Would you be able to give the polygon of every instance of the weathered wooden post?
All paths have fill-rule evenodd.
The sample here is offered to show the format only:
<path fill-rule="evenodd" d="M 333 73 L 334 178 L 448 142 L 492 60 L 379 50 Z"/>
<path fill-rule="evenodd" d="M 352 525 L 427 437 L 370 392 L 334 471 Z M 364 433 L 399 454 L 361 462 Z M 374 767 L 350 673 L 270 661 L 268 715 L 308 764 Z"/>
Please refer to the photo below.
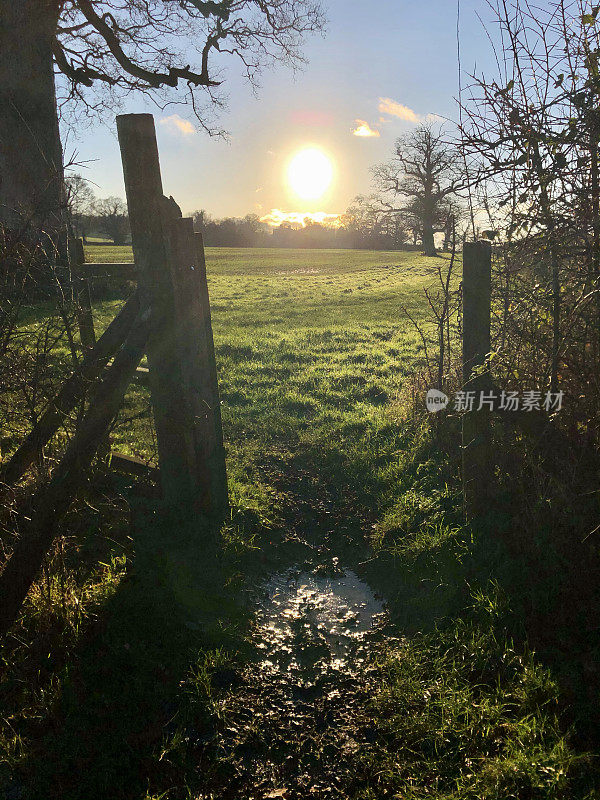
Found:
<path fill-rule="evenodd" d="M 85 350 L 91 350 L 96 343 L 96 339 L 93 320 L 90 290 L 88 279 L 85 273 L 85 256 L 82 238 L 78 238 L 69 242 L 70 265 L 76 293 L 76 310 L 81 342 Z"/>
<path fill-rule="evenodd" d="M 175 216 L 170 227 L 170 240 L 175 309 L 178 321 L 178 348 L 183 367 L 184 386 L 190 402 L 190 410 L 193 417 L 193 445 L 197 468 L 202 478 L 199 487 L 201 506 L 221 511 L 227 507 L 227 480 L 221 421 L 219 396 L 204 253 L 202 242 L 194 232 L 192 219 Z"/>
<path fill-rule="evenodd" d="M 134 253 L 140 290 L 151 309 L 151 330 L 147 352 L 150 371 L 149 379 L 158 444 L 161 483 L 166 501 L 171 504 L 210 513 L 222 514 L 227 491 L 223 475 L 217 491 L 215 487 L 214 457 L 221 432 L 216 430 L 218 390 L 212 383 L 208 365 L 208 348 L 206 334 L 206 316 L 203 312 L 199 285 L 200 271 L 191 220 L 183 220 L 175 201 L 164 198 L 153 116 L 148 114 L 120 115 L 117 120 Z"/>
<path fill-rule="evenodd" d="M 211 401 L 214 409 L 215 443 L 213 480 L 215 499 L 219 506 L 225 509 L 228 507 L 226 457 L 223 436 L 220 395 L 218 387 L 218 378 L 209 297 L 204 246 L 202 232 L 197 232 L 195 236 L 196 262 L 198 270 L 197 281 L 202 309 L 202 317 L 205 329 L 207 355 L 208 363 L 208 381 L 212 394 Z"/>
<path fill-rule="evenodd" d="M 480 400 L 483 393 L 491 391 L 490 375 L 486 368 L 486 360 L 491 348 L 490 337 L 491 313 L 491 245 L 487 240 L 463 244 L 463 390 L 467 393 L 466 398 L 473 398 L 473 408 L 469 410 L 470 399 L 466 399 L 467 407 L 462 420 L 463 471 L 463 489 L 465 512 L 469 519 L 484 511 L 489 500 L 493 466 L 491 446 L 490 412 L 489 405 L 480 406 Z"/>

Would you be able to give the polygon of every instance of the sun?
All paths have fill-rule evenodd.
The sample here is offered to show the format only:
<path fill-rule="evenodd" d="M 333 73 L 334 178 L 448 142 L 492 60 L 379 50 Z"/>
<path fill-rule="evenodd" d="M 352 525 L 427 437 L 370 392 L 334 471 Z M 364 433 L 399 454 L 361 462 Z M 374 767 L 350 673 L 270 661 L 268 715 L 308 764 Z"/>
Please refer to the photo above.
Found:
<path fill-rule="evenodd" d="M 287 168 L 287 179 L 290 187 L 297 196 L 305 200 L 317 200 L 328 190 L 333 178 L 333 164 L 326 154 L 316 147 L 306 147 L 295 154 L 290 161 Z"/>

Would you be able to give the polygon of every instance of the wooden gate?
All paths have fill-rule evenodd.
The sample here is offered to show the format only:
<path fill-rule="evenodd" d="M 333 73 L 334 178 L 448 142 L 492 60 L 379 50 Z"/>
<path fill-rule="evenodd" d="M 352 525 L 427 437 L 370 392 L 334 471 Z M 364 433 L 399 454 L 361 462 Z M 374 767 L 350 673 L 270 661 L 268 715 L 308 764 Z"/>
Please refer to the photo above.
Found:
<path fill-rule="evenodd" d="M 76 405 L 93 391 L 93 398 L 65 452 L 47 484 L 34 496 L 32 518 L 0 576 L 0 636 L 14 621 L 56 535 L 58 523 L 70 505 L 123 402 L 145 352 L 148 359 L 151 400 L 157 435 L 159 476 L 165 502 L 188 513 L 200 513 L 217 521 L 223 518 L 228 506 L 226 467 L 202 234 L 194 233 L 192 219 L 184 219 L 174 199 L 164 198 L 153 116 L 147 114 L 118 116 L 117 120 L 134 250 L 134 265 L 101 265 L 104 271 L 132 270 L 138 287 L 103 334 L 96 339 L 92 318 L 89 285 L 81 246 L 71 247 L 73 294 L 76 298 L 83 358 L 9 462 L 1 469 L 0 480 L 10 486 L 21 478 Z"/>

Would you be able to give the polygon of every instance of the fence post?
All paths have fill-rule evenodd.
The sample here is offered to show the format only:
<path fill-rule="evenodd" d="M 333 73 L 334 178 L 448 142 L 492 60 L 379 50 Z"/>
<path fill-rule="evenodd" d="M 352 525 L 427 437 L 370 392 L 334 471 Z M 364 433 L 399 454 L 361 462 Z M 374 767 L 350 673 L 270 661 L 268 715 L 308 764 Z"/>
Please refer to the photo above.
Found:
<path fill-rule="evenodd" d="M 225 511 L 228 507 L 228 486 L 226 464 L 226 454 L 224 445 L 221 412 L 221 407 L 211 315 L 203 239 L 202 232 L 195 234 L 196 265 L 198 269 L 197 282 L 202 310 L 202 318 L 204 323 L 208 365 L 208 384 L 211 390 L 214 413 L 215 435 L 215 451 L 213 459 L 214 466 L 213 481 L 216 504 Z"/>
<path fill-rule="evenodd" d="M 85 272 L 85 255 L 82 238 L 69 239 L 70 260 L 76 293 L 76 310 L 81 342 L 84 349 L 90 350 L 96 345 L 96 338 L 93 319 L 89 282 Z"/>
<path fill-rule="evenodd" d="M 148 300 L 152 314 L 147 353 L 150 370 L 149 380 L 157 435 L 161 483 L 167 503 L 210 513 L 223 510 L 215 495 L 213 455 L 216 451 L 216 433 L 213 395 L 208 370 L 208 346 L 197 278 L 198 268 L 192 222 L 181 219 L 181 212 L 175 202 L 164 198 L 153 117 L 149 114 L 128 114 L 117 118 L 134 253 L 142 296 Z"/>
<path fill-rule="evenodd" d="M 490 497 L 493 463 L 491 448 L 491 423 L 489 406 L 479 409 L 480 394 L 492 390 L 489 372 L 480 370 L 485 366 L 487 356 L 490 351 L 491 297 L 491 244 L 486 241 L 464 243 L 463 254 L 463 388 L 465 392 L 474 392 L 475 401 L 472 410 L 465 411 L 462 422 L 463 472 L 463 493 L 466 518 L 472 518 L 485 510 Z"/>
<path fill-rule="evenodd" d="M 171 214 L 175 214 L 170 227 L 170 243 L 175 313 L 177 317 L 178 349 L 182 367 L 183 386 L 188 401 L 191 418 L 192 447 L 197 475 L 196 501 L 203 511 L 223 513 L 228 506 L 227 485 L 220 413 L 220 404 L 216 371 L 204 255 L 199 249 L 191 218 L 182 218 L 176 204 L 171 200 Z"/>
<path fill-rule="evenodd" d="M 192 488 L 190 482 L 188 446 L 185 435 L 184 405 L 181 391 L 182 379 L 179 362 L 175 355 L 176 334 L 173 313 L 174 302 L 163 223 L 163 191 L 153 116 L 149 114 L 129 114 L 116 117 L 128 206 L 134 256 L 139 275 L 138 280 L 143 303 L 148 302 L 151 310 L 150 334 L 146 351 L 150 369 L 150 388 L 157 438 L 161 483 L 166 503 L 183 506 L 192 500 Z"/>

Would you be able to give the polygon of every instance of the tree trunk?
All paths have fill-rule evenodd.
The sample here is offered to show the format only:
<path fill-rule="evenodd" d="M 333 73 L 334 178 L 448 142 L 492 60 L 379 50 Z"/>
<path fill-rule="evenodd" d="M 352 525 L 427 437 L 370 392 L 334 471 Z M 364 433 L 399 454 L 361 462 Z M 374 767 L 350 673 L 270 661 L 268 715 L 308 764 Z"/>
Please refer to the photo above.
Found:
<path fill-rule="evenodd" d="M 437 256 L 437 251 L 435 245 L 433 225 L 430 221 L 425 220 L 423 224 L 423 240 L 424 254 L 427 256 Z"/>
<path fill-rule="evenodd" d="M 590 148 L 591 166 L 590 172 L 591 192 L 591 209 L 593 238 L 592 257 L 592 271 L 590 285 L 590 290 L 596 291 L 595 301 L 596 305 L 596 334 L 594 338 L 594 345 L 596 353 L 600 352 L 600 296 L 598 292 L 600 277 L 600 167 L 598 153 L 600 142 L 599 132 L 596 128 L 594 116 L 591 122 Z"/>
<path fill-rule="evenodd" d="M 0 0 L 0 223 L 17 230 L 26 229 L 37 235 L 43 230 L 54 236 L 61 227 L 64 202 L 63 167 L 56 98 L 52 49 L 59 15 L 58 0 Z"/>
<path fill-rule="evenodd" d="M 452 248 L 452 244 L 453 232 L 455 224 L 454 219 L 454 215 L 450 214 L 447 219 L 444 230 L 444 237 L 443 250 L 448 253 Z"/>

